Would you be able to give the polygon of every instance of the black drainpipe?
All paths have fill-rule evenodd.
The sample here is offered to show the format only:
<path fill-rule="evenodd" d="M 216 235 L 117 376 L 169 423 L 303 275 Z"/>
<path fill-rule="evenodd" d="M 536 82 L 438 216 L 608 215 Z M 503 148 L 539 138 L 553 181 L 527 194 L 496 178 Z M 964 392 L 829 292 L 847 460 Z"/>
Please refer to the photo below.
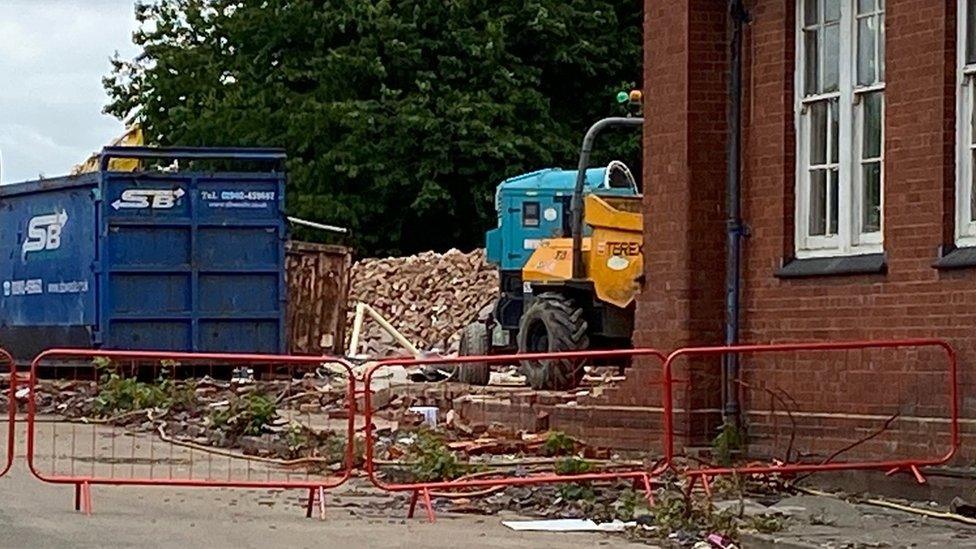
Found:
<path fill-rule="evenodd" d="M 727 236 L 725 322 L 725 345 L 736 345 L 739 340 L 741 244 L 744 230 L 740 212 L 740 178 L 742 75 L 742 28 L 748 18 L 742 0 L 729 0 L 729 12 L 732 26 L 730 50 L 730 76 L 728 84 L 729 103 L 728 110 L 727 173 L 726 195 L 727 217 Z M 723 356 L 723 418 L 726 423 L 737 423 L 740 409 L 738 396 L 739 392 L 737 383 L 739 370 L 738 355 L 728 354 Z"/>

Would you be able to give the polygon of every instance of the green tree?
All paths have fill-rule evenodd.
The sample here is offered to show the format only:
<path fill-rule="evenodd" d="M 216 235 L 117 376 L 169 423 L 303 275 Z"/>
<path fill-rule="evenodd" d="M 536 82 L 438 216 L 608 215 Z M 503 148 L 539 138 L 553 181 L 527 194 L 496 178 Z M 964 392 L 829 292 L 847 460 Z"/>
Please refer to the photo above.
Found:
<path fill-rule="evenodd" d="M 288 210 L 296 216 L 352 227 L 361 254 L 389 254 L 482 245 L 484 230 L 495 224 L 494 187 L 504 178 L 545 166 L 575 167 L 577 147 L 588 124 L 615 112 L 614 93 L 639 81 L 641 61 L 641 0 L 614 2 L 606 0 L 156 0 L 135 6 L 140 28 L 132 38 L 143 52 L 133 60 L 114 58 L 112 73 L 103 80 L 111 100 L 105 110 L 123 120 L 141 122 L 149 142 L 164 145 L 211 146 L 285 146 L 289 155 Z M 605 155 L 637 160 L 636 137 L 611 142 Z"/>

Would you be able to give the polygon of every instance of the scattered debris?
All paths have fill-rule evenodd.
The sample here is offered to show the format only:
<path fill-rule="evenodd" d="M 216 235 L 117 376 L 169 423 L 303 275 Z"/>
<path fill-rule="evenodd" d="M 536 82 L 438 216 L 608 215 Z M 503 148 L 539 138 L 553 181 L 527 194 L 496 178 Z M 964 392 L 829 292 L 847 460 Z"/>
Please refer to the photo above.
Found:
<path fill-rule="evenodd" d="M 821 496 L 799 494 L 799 495 L 785 497 L 770 507 L 773 512 L 777 512 L 795 517 L 801 521 L 813 525 L 846 526 L 855 526 L 858 515 L 853 504 L 841 499 Z"/>
<path fill-rule="evenodd" d="M 552 519 L 548 520 L 514 521 L 502 521 L 503 525 L 513 530 L 520 531 L 572 532 L 621 532 L 629 528 L 636 527 L 636 522 L 622 522 L 617 520 L 610 522 L 599 523 L 586 519 Z"/>
<path fill-rule="evenodd" d="M 976 506 L 962 498 L 957 496 L 951 501 L 949 506 L 950 512 L 959 515 L 970 518 L 976 518 Z"/>
<path fill-rule="evenodd" d="M 706 540 L 708 545 L 717 549 L 732 549 L 736 546 L 733 540 L 722 534 L 712 533 L 707 536 Z"/>
<path fill-rule="evenodd" d="M 408 411 L 423 415 L 424 425 L 430 428 L 436 428 L 438 423 L 438 408 L 430 406 L 411 406 Z"/>

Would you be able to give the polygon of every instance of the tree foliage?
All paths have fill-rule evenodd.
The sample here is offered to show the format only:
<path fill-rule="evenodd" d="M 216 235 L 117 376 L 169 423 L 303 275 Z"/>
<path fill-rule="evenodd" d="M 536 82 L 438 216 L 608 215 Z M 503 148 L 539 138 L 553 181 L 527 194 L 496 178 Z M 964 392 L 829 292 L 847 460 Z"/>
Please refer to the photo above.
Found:
<path fill-rule="evenodd" d="M 287 207 L 292 215 L 351 227 L 362 254 L 389 254 L 481 245 L 484 230 L 494 224 L 493 189 L 504 178 L 546 166 L 575 166 L 577 150 L 586 127 L 598 118 L 618 112 L 613 94 L 639 81 L 641 61 L 641 1 L 595 0 L 155 0 L 135 7 L 140 28 L 132 38 L 143 52 L 133 60 L 114 58 L 112 73 L 103 80 L 111 100 L 105 110 L 123 120 L 140 122 L 151 144 L 197 146 L 281 146 L 290 156 Z M 634 138 L 611 145 L 630 160 L 638 158 Z"/>

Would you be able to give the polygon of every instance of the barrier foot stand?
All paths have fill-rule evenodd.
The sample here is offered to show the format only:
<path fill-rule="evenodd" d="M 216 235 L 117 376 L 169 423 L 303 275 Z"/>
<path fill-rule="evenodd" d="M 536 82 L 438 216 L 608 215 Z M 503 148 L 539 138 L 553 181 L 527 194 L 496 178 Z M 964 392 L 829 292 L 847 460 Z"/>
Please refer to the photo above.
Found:
<path fill-rule="evenodd" d="M 308 499 L 307 497 L 306 514 L 306 518 L 311 518 L 317 492 L 314 488 L 309 488 Z"/>
<path fill-rule="evenodd" d="M 926 484 L 927 480 L 916 465 L 911 465 L 910 470 L 913 474 L 916 480 L 920 484 Z"/>
<path fill-rule="evenodd" d="M 316 488 L 309 488 L 308 498 L 306 508 L 306 518 L 311 518 L 312 516 L 313 508 L 318 504 L 320 521 L 325 519 L 325 496 L 324 487 L 320 486 Z"/>
<path fill-rule="evenodd" d="M 911 472 L 918 484 L 926 484 L 927 480 L 920 470 L 917 465 L 908 465 L 908 472 Z M 892 476 L 902 470 L 902 467 L 896 467 L 889 470 L 884 474 L 887 476 Z"/>
<path fill-rule="evenodd" d="M 319 486 L 317 490 L 318 497 L 319 507 L 320 520 L 325 520 L 326 516 L 325 494 L 323 486 Z"/>
<path fill-rule="evenodd" d="M 75 511 L 81 511 L 81 484 L 77 482 L 74 486 L 74 507 Z"/>
<path fill-rule="evenodd" d="M 423 491 L 424 502 L 426 509 L 428 521 L 430 523 L 435 523 L 435 517 L 430 495 L 429 490 L 425 488 Z"/>
<path fill-rule="evenodd" d="M 702 475 L 701 480 L 704 491 L 708 499 L 712 499 L 712 493 L 708 477 L 706 475 Z"/>
<path fill-rule="evenodd" d="M 418 499 L 419 493 L 416 489 L 412 493 L 411 497 L 408 511 L 407 518 L 413 518 L 415 511 L 416 506 Z"/>
<path fill-rule="evenodd" d="M 649 476 L 645 474 L 642 478 L 644 488 L 647 501 L 649 506 L 653 508 L 655 503 L 653 493 L 651 486 L 651 482 Z"/>
<path fill-rule="evenodd" d="M 86 516 L 92 516 L 92 503 L 91 488 L 89 482 L 85 482 L 81 484 L 81 504 L 82 510 Z"/>
<path fill-rule="evenodd" d="M 692 476 L 688 477 L 688 484 L 686 488 L 686 499 L 690 499 L 693 493 L 693 490 L 698 478 L 697 476 Z"/>

